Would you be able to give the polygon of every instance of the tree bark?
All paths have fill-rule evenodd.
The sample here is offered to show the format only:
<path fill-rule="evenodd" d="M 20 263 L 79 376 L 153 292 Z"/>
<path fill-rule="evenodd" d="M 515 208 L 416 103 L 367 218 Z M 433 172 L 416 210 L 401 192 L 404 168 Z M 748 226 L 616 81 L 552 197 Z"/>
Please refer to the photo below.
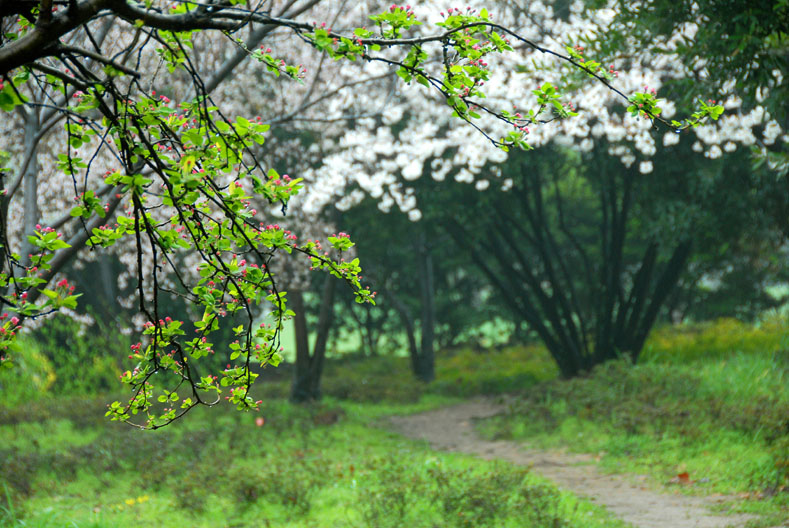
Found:
<path fill-rule="evenodd" d="M 435 378 L 434 357 L 435 323 L 435 307 L 434 274 L 432 257 L 423 237 L 422 243 L 418 249 L 420 286 L 421 292 L 421 345 L 416 374 L 417 378 L 425 382 L 430 382 Z"/>
<path fill-rule="evenodd" d="M 334 311 L 334 296 L 337 281 L 332 277 L 326 277 L 323 287 L 316 339 L 310 369 L 310 387 L 311 399 L 319 399 L 321 395 L 320 385 L 323 371 L 328 340 L 332 326 Z"/>
<path fill-rule="evenodd" d="M 321 304 L 314 348 L 311 354 L 309 343 L 309 334 L 302 291 L 294 290 L 289 292 L 289 302 L 291 307 L 296 314 L 294 318 L 296 338 L 296 359 L 293 383 L 291 393 L 291 400 L 295 402 L 305 402 L 320 399 L 321 395 L 320 385 L 323 371 L 328 340 L 332 325 L 334 297 L 337 282 L 331 277 L 326 277 L 322 291 Z"/>
<path fill-rule="evenodd" d="M 415 334 L 415 328 L 413 319 L 410 314 L 407 306 L 392 292 L 387 289 L 384 285 L 379 285 L 379 288 L 387 299 L 391 302 L 393 307 L 399 316 L 405 331 L 408 343 L 409 356 L 412 372 L 416 375 L 419 368 L 419 351 Z"/>
<path fill-rule="evenodd" d="M 40 215 L 38 205 L 38 174 L 39 170 L 38 153 L 38 142 L 36 138 L 39 128 L 38 112 L 33 108 L 24 112 L 25 130 L 25 156 L 32 157 L 23 175 L 24 211 L 24 224 L 23 229 L 24 235 L 21 245 L 21 259 L 24 264 L 30 263 L 29 255 L 32 251 L 32 247 L 26 237 L 33 235 L 36 225 L 39 221 Z"/>
<path fill-rule="evenodd" d="M 309 338 L 303 297 L 303 293 L 298 290 L 290 290 L 288 297 L 288 301 L 291 309 L 295 312 L 294 321 L 294 326 L 296 346 L 296 359 L 294 371 L 294 377 L 291 395 L 292 400 L 298 402 L 304 401 L 309 399 L 310 391 L 310 361 Z"/>

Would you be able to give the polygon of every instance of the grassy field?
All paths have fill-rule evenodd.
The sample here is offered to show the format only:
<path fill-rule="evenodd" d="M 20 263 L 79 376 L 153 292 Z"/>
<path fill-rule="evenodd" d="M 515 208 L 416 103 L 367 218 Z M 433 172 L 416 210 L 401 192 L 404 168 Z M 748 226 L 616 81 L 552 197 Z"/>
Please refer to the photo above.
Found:
<path fill-rule="evenodd" d="M 482 424 L 486 435 L 601 455 L 601 466 L 611 471 L 647 473 L 655 486 L 669 485 L 688 494 L 735 494 L 736 509 L 761 513 L 754 526 L 777 526 L 788 520 L 789 360 L 784 326 L 774 322 L 755 329 L 729 320 L 707 325 L 659 330 L 651 337 L 641 365 L 612 362 L 581 378 L 563 382 L 541 347 L 515 347 L 483 353 L 464 350 L 439 354 L 436 383 L 426 386 L 411 380 L 405 358 L 345 359 L 328 363 L 324 384 L 327 399 L 319 406 L 298 407 L 276 398 L 288 393 L 288 369 L 269 372 L 257 390 L 269 401 L 261 414 L 240 414 L 229 409 L 200 410 L 185 421 L 156 432 L 142 432 L 104 421 L 103 410 L 109 398 L 45 399 L 23 406 L 0 407 L 0 526 L 74 527 L 141 526 L 347 526 L 351 527 L 422 526 L 570 527 L 623 526 L 592 505 L 565 493 L 524 469 L 455 454 L 438 453 L 387 432 L 382 426 L 387 415 L 416 412 L 478 394 L 520 393 L 511 413 Z"/>
<path fill-rule="evenodd" d="M 281 401 L 269 403 L 264 414 L 240 414 L 228 409 L 214 409 L 157 432 L 140 432 L 99 419 L 101 405 L 93 401 L 69 401 L 57 409 L 29 408 L 23 413 L 4 413 L 0 430 L 0 477 L 6 492 L 2 526 L 73 527 L 146 526 L 168 527 L 201 526 L 388 527 L 479 526 L 516 527 L 624 526 L 594 506 L 563 492 L 524 469 L 459 455 L 436 453 L 375 426 L 387 413 L 416 411 L 451 401 L 445 398 L 426 397 L 417 405 L 358 404 L 330 402 L 311 407 L 298 407 Z M 260 427 L 255 420 L 261 416 L 266 422 Z"/>
<path fill-rule="evenodd" d="M 520 440 L 536 447 L 562 448 L 599 455 L 602 467 L 612 472 L 648 474 L 654 486 L 668 485 L 684 492 L 698 494 L 724 494 L 736 497 L 735 510 L 763 514 L 755 526 L 777 526 L 789 522 L 789 357 L 785 327 L 774 321 L 756 329 L 730 320 L 684 328 L 667 328 L 653 333 L 641 363 L 635 366 L 616 361 L 599 367 L 587 376 L 568 381 L 550 380 L 524 392 L 513 405 L 510 414 L 489 420 L 482 429 L 490 437 Z"/>

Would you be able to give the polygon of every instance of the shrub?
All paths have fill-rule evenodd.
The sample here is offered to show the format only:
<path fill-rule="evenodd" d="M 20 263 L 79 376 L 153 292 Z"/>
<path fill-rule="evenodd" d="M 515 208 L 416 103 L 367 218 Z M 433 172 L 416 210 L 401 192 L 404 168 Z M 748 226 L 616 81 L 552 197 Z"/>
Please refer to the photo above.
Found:
<path fill-rule="evenodd" d="M 529 470 L 521 468 L 507 468 L 499 467 L 483 473 L 466 470 L 438 470 L 433 472 L 438 484 L 434 499 L 442 504 L 444 514 L 446 518 L 456 520 L 458 527 L 471 528 L 497 526 L 496 520 L 507 514 L 512 506 L 510 497 L 514 493 L 521 496 L 529 495 L 529 486 L 524 480 Z"/>
<path fill-rule="evenodd" d="M 300 515 L 306 515 L 311 507 L 313 497 L 321 488 L 329 483 L 329 464 L 321 457 L 309 457 L 300 452 L 301 456 L 281 457 L 271 456 L 257 464 L 238 466 L 231 469 L 227 476 L 238 505 L 242 508 L 261 502 L 268 502 L 292 508 Z"/>
<path fill-rule="evenodd" d="M 507 347 L 498 350 L 480 351 L 468 348 L 442 352 L 437 359 L 437 379 L 428 389 L 430 393 L 452 396 L 469 396 L 479 394 L 499 394 L 523 390 L 540 382 L 555 378 L 558 374 L 556 367 L 544 347 L 530 345 Z"/>
<path fill-rule="evenodd" d="M 80 395 L 103 394 L 118 389 L 118 377 L 121 370 L 117 362 L 128 354 L 129 340 L 119 336 L 117 329 L 109 327 L 100 321 L 96 322 L 94 326 L 86 328 L 79 322 L 64 316 L 57 316 L 28 337 L 47 358 L 52 365 L 56 378 L 52 388 L 54 392 L 61 394 Z"/>
<path fill-rule="evenodd" d="M 53 366 L 46 356 L 40 352 L 35 343 L 28 339 L 20 339 L 15 345 L 13 368 L 0 368 L 0 405 L 7 406 L 14 406 L 19 404 L 33 401 L 47 394 L 55 381 L 56 375 Z"/>
<path fill-rule="evenodd" d="M 409 403 L 417 401 L 424 392 L 424 384 L 416 380 L 409 370 L 406 358 L 388 357 L 365 358 L 367 359 L 349 358 L 328 363 L 322 385 L 324 395 L 347 401 L 375 403 L 384 401 L 394 403 Z"/>
<path fill-rule="evenodd" d="M 689 325 L 667 326 L 656 329 L 650 334 L 642 354 L 642 361 L 681 363 L 703 359 L 724 358 L 736 353 L 751 355 L 769 354 L 787 347 L 787 320 L 775 316 L 758 325 L 747 324 L 731 318 L 724 318 L 708 322 Z"/>
<path fill-rule="evenodd" d="M 361 483 L 358 502 L 365 524 L 372 528 L 394 528 L 407 525 L 406 518 L 410 506 L 422 493 L 425 486 L 424 475 L 416 471 L 402 460 L 394 456 L 377 458 L 369 461 L 367 470 L 376 478 L 366 478 Z"/>

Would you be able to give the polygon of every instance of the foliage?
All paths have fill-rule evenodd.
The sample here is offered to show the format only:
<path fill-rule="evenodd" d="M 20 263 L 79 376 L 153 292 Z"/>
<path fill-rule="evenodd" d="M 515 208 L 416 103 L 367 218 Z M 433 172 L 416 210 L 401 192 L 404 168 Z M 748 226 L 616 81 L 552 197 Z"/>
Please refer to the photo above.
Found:
<path fill-rule="evenodd" d="M 503 312 L 526 322 L 546 345 L 567 377 L 603 361 L 626 354 L 636 361 L 653 322 L 686 313 L 704 314 L 703 298 L 699 293 L 712 277 L 728 276 L 727 269 L 738 270 L 738 302 L 729 303 L 727 314 L 758 310 L 766 284 L 781 280 L 780 249 L 783 239 L 762 207 L 767 196 L 787 206 L 783 186 L 768 173 L 751 170 L 746 152 L 735 152 L 712 161 L 697 154 L 687 140 L 679 139 L 658 148 L 659 158 L 673 157 L 677 162 L 647 161 L 650 174 L 620 166 L 615 145 L 602 142 L 587 154 L 557 147 L 519 156 L 511 155 L 506 163 L 482 168 L 490 187 L 481 191 L 466 185 L 434 184 L 423 208 L 428 222 L 441 224 L 478 268 L 476 276 L 495 292 Z M 681 295 L 669 296 L 678 283 L 685 284 Z M 498 176 L 507 178 L 499 191 Z M 726 288 L 719 296 L 734 293 Z"/>
<path fill-rule="evenodd" d="M 659 363 L 684 363 L 690 361 L 702 362 L 729 358 L 734 354 L 741 354 L 747 357 L 759 357 L 787 347 L 789 343 L 789 334 L 786 328 L 786 322 L 781 316 L 769 316 L 758 324 L 747 324 L 732 318 L 724 318 L 713 321 L 692 324 L 660 327 L 651 334 L 644 352 L 644 361 Z M 762 391 L 755 384 L 751 389 Z M 765 387 L 769 391 L 778 387 Z"/>
<path fill-rule="evenodd" d="M 374 357 L 352 356 L 327 359 L 322 387 L 324 396 L 346 402 L 375 403 L 383 405 L 413 403 L 428 395 L 448 398 L 467 397 L 477 395 L 496 395 L 525 390 L 538 383 L 554 378 L 557 374 L 555 365 L 544 348 L 536 345 L 522 346 L 507 346 L 499 349 L 481 350 L 467 347 L 439 350 L 437 354 L 436 381 L 426 385 L 411 376 L 408 358 L 386 355 Z M 274 376 L 272 372 L 265 372 L 255 391 L 256 398 L 274 398 L 286 392 L 289 372 L 280 369 L 282 375 Z M 285 369 L 291 368 L 286 364 Z"/>
<path fill-rule="evenodd" d="M 668 82 L 668 93 L 676 94 L 680 104 L 693 105 L 698 92 L 706 93 L 719 100 L 734 94 L 745 108 L 764 107 L 772 118 L 766 127 L 776 129 L 787 123 L 787 69 L 786 52 L 789 40 L 789 4 L 784 0 L 728 1 L 712 0 L 692 1 L 654 0 L 605 2 L 600 0 L 589 0 L 585 3 L 595 8 L 615 6 L 615 15 L 610 24 L 596 32 L 594 45 L 604 57 L 621 57 L 622 46 L 630 46 L 635 50 L 648 50 L 656 56 L 683 63 L 689 71 L 695 71 L 698 75 Z M 789 155 L 786 139 L 777 141 L 771 136 L 751 147 L 757 159 L 756 166 L 767 166 L 779 177 L 785 177 L 789 168 Z M 775 217 L 775 221 L 785 226 L 785 211 Z"/>
<path fill-rule="evenodd" d="M 601 42 L 612 49 L 621 44 L 626 36 L 662 54 L 668 54 L 684 62 L 690 69 L 697 70 L 701 64 L 709 74 L 694 80 L 694 87 L 709 85 L 713 91 L 722 91 L 731 79 L 738 79 L 737 91 L 751 105 L 756 103 L 760 88 L 769 87 L 773 97 L 768 103 L 772 114 L 783 120 L 782 101 L 786 99 L 786 87 L 774 75 L 774 71 L 787 71 L 782 55 L 787 44 L 789 5 L 784 1 L 755 1 L 739 2 L 712 0 L 704 0 L 697 2 L 683 1 L 647 0 L 635 2 L 617 1 L 616 18 Z M 687 28 L 681 40 L 674 47 L 666 45 L 669 38 L 683 27 Z M 603 3 L 597 0 L 590 0 L 589 4 L 598 7 Z"/>
<path fill-rule="evenodd" d="M 14 343 L 14 348 L 24 347 L 25 354 L 20 356 L 14 369 L 0 368 L 0 405 L 18 405 L 24 402 L 30 402 L 46 394 L 51 388 L 56 379 L 56 374 L 50 361 L 34 344 L 30 344 L 26 339 Z"/>
<path fill-rule="evenodd" d="M 480 394 L 491 395 L 520 392 L 531 388 L 542 382 L 553 379 L 558 375 L 558 369 L 543 346 L 536 345 L 508 346 L 495 350 L 486 350 L 482 351 L 465 348 L 443 354 L 440 358 L 437 380 L 429 387 L 430 393 L 451 396 L 467 397 Z"/>
<path fill-rule="evenodd" d="M 67 317 L 55 317 L 24 339 L 25 347 L 36 347 L 45 355 L 52 366 L 55 376 L 51 389 L 54 394 L 75 396 L 106 394 L 117 389 L 117 381 L 121 373 L 119 360 L 129 349 L 129 342 L 115 330 L 107 327 L 103 321 L 98 320 L 92 325 L 84 327 L 81 323 Z"/>

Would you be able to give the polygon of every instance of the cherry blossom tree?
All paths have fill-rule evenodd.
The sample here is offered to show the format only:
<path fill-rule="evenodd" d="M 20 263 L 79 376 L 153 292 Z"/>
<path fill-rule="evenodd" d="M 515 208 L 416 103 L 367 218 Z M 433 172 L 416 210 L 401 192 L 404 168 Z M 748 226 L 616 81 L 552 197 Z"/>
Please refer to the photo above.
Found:
<path fill-rule="evenodd" d="M 607 186 L 615 198 L 606 202 L 612 223 L 602 230 L 612 239 L 623 239 L 634 198 L 624 190 L 650 175 L 668 162 L 655 154 L 674 151 L 679 142 L 713 161 L 740 148 L 787 143 L 787 137 L 771 112 L 784 73 L 779 69 L 770 70 L 744 94 L 735 88 L 735 78 L 716 84 L 700 83 L 700 87 L 717 89 L 697 103 L 703 108 L 726 106 L 728 113 L 710 127 L 685 127 L 674 119 L 678 104 L 661 103 L 664 121 L 648 118 L 637 111 L 655 102 L 659 90 L 679 98 L 685 110 L 693 79 L 721 75 L 702 60 L 683 60 L 681 54 L 700 27 L 695 18 L 671 28 L 657 46 L 638 45 L 635 39 L 627 42 L 616 2 L 591 11 L 581 2 L 571 3 L 558 13 L 550 2 L 501 2 L 508 7 L 497 11 L 496 21 L 522 35 L 535 35 L 580 63 L 605 72 L 612 83 L 641 93 L 627 109 L 619 104 L 620 95 L 578 68 L 552 68 L 541 49 L 524 47 L 518 54 L 507 55 L 508 65 L 496 64 L 485 92 L 485 105 L 503 108 L 519 103 L 507 113 L 518 118 L 529 114 L 526 108 L 540 108 L 545 98 L 544 84 L 575 88 L 572 106 L 563 107 L 569 112 L 581 114 L 571 119 L 550 118 L 549 126 L 535 126 L 532 121 L 521 132 L 529 147 L 553 144 L 569 146 L 586 153 L 600 148 L 622 161 L 621 171 L 611 166 Z M 359 120 L 342 138 L 341 147 L 312 172 L 334 181 L 338 190 L 345 180 L 354 191 L 346 195 L 341 205 L 347 208 L 367 194 L 377 199 L 383 212 L 397 207 L 416 222 L 428 215 L 430 223 L 439 221 L 450 212 L 454 198 L 446 198 L 445 179 L 472 186 L 481 193 L 493 188 L 507 190 L 528 185 L 532 198 L 537 187 L 504 170 L 505 152 L 489 148 L 467 129 L 451 126 L 452 116 L 442 112 L 441 97 L 415 84 L 398 92 L 396 103 L 380 115 Z M 565 305 L 567 315 L 555 306 L 553 321 L 540 336 L 552 346 L 569 376 L 608 356 L 624 353 L 635 358 L 671 287 L 677 283 L 691 256 L 689 235 L 662 243 L 674 246 L 658 251 L 656 245 L 621 269 L 622 246 L 611 245 L 601 250 L 605 262 L 598 262 L 609 274 L 586 285 L 608 284 L 606 316 L 596 318 L 601 326 L 582 339 L 567 338 L 577 330 L 577 337 L 588 330 L 574 327 L 587 318 Z M 517 259 L 509 254 L 505 268 L 513 272 L 505 279 L 490 267 L 487 276 L 501 279 L 499 294 L 512 300 L 522 269 L 511 269 Z M 568 288 L 544 277 L 533 284 L 549 305 L 560 305 L 558 290 L 569 293 Z M 528 245 L 504 235 L 491 247 L 492 233 L 482 254 L 491 256 L 509 246 Z M 639 268 L 641 288 L 630 301 L 615 293 L 634 281 Z M 536 328 L 551 318 L 539 308 L 526 318 Z M 498 130 L 488 139 L 507 134 L 510 123 L 503 119 L 484 128 Z M 425 17 L 434 16 L 440 4 L 420 5 Z M 457 243 L 469 246 L 473 236 L 461 229 Z M 551 264 L 530 253 L 531 265 L 537 268 Z M 426 212 L 435 201 L 440 203 L 437 216 Z M 476 209 L 468 218 L 490 219 Z M 524 296 L 527 309 L 541 304 Z M 576 360 L 561 358 L 577 348 Z M 572 281 L 584 275 L 574 268 Z M 546 260 L 559 264 L 560 254 Z M 325 203 L 325 196 L 315 197 L 315 203 Z M 644 278 L 657 272 L 661 280 Z M 626 339 L 616 337 L 617 333 L 632 335 Z M 665 271 L 655 266 L 658 261 L 665 265 Z M 619 39 L 610 46 L 608 36 Z M 518 226 L 509 225 L 511 236 Z M 611 330 L 619 324 L 628 328 Z"/>

